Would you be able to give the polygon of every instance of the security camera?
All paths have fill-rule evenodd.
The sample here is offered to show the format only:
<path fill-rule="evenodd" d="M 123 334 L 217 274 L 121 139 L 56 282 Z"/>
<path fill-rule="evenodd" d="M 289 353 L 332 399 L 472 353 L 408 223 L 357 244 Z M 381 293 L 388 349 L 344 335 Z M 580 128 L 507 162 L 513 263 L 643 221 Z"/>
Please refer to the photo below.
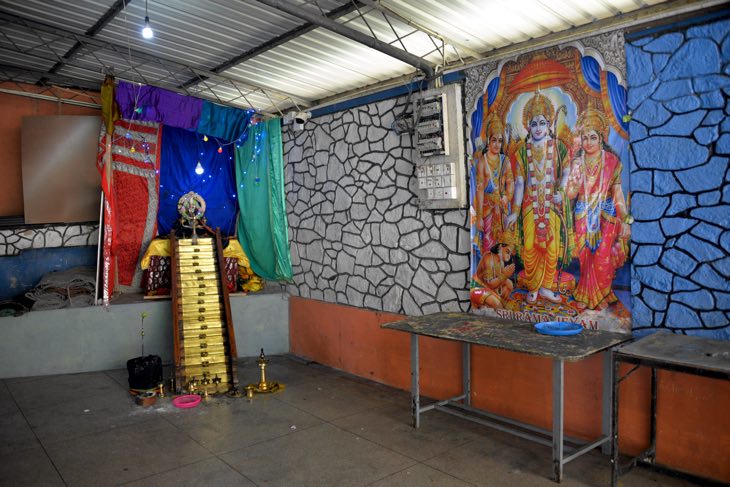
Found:
<path fill-rule="evenodd" d="M 296 112 L 292 111 L 287 114 L 284 118 L 284 123 L 291 123 L 293 131 L 300 131 L 304 129 L 304 125 L 307 120 L 311 117 L 311 112 Z"/>

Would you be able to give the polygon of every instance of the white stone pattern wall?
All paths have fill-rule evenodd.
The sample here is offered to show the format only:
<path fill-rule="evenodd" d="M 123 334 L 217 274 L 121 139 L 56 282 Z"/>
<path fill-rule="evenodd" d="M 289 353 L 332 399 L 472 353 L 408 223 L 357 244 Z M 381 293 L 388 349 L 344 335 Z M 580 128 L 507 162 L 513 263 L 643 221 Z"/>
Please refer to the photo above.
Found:
<path fill-rule="evenodd" d="M 429 211 L 419 209 L 417 205 L 411 137 L 398 135 L 391 129 L 395 116 L 401 113 L 406 103 L 406 96 L 357 107 L 309 120 L 303 132 L 293 132 L 290 126 L 284 126 L 283 137 L 287 208 L 294 281 L 287 289 L 292 295 L 413 316 L 441 311 L 466 311 L 469 306 L 468 282 L 469 256 L 468 210 Z"/>
<path fill-rule="evenodd" d="M 88 246 L 96 246 L 98 242 L 98 224 L 60 224 L 40 227 L 23 227 L 0 230 L 0 256 L 9 256 L 18 255 L 22 250 L 31 249 Z"/>

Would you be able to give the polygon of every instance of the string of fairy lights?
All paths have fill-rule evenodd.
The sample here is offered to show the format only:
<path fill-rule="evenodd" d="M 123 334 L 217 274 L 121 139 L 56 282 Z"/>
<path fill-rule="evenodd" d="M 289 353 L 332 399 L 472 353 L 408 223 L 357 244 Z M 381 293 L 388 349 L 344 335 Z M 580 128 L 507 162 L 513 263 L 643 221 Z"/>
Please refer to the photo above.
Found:
<path fill-rule="evenodd" d="M 140 89 L 135 91 L 132 115 L 131 119 L 122 119 L 126 124 L 126 131 L 123 136 L 129 143 L 129 153 L 134 154 L 138 151 L 137 146 L 144 152 L 143 162 L 149 164 L 153 163 L 150 152 L 151 145 L 144 134 L 132 129 L 133 122 L 142 122 L 141 117 L 146 107 L 138 101 L 142 90 L 140 85 Z M 202 135 L 202 141 L 206 143 L 213 139 L 217 154 L 223 154 L 225 147 L 235 144 L 236 149 L 240 149 L 242 142 L 250 128 L 259 123 L 260 119 L 255 109 L 250 109 L 245 111 L 249 117 L 248 122 L 238 137 L 226 142 L 214 136 Z M 252 151 L 251 158 L 243 172 L 244 177 L 252 165 L 256 168 L 254 183 L 257 187 L 261 184 L 256 160 L 261 151 L 261 142 L 264 132 L 257 130 Z M 203 176 L 206 172 L 201 160 L 205 159 L 205 151 L 202 151 L 193 172 L 199 176 Z M 112 145 L 120 140 L 121 135 L 112 138 Z M 119 146 L 118 153 L 124 153 L 124 148 Z M 239 187 L 244 188 L 243 181 Z M 233 156 L 229 156 L 229 160 L 233 160 Z M 156 174 L 159 174 L 159 169 L 156 169 Z M 208 178 L 213 177 L 209 173 Z"/>

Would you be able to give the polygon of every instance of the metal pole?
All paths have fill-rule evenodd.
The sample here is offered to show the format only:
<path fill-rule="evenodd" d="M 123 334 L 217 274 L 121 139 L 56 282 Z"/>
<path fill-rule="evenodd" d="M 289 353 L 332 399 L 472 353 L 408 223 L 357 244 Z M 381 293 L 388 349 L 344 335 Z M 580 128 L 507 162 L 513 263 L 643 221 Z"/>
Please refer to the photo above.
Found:
<path fill-rule="evenodd" d="M 559 483 L 561 482 L 563 469 L 564 417 L 563 399 L 564 395 L 564 364 L 562 360 L 553 359 L 553 382 L 552 386 L 553 400 L 553 423 L 552 427 L 553 465 L 554 480 Z"/>
<path fill-rule="evenodd" d="M 654 367 L 651 368 L 651 404 L 650 441 L 649 454 L 647 461 L 654 463 L 656 456 L 656 444 L 657 422 L 657 369 Z"/>
<path fill-rule="evenodd" d="M 329 30 L 381 52 L 419 69 L 425 73 L 427 77 L 431 77 L 435 74 L 433 66 L 422 58 L 402 50 L 391 45 L 318 14 L 310 12 L 288 2 L 280 0 L 257 0 L 258 2 L 302 19 Z"/>
<path fill-rule="evenodd" d="M 470 343 L 463 343 L 462 348 L 462 392 L 465 396 L 463 401 L 465 405 L 471 405 L 471 376 Z"/>
<path fill-rule="evenodd" d="M 418 335 L 412 332 L 411 337 L 410 352 L 411 350 L 411 401 L 413 424 L 414 429 L 420 427 L 420 404 L 419 381 L 419 352 Z"/>
<path fill-rule="evenodd" d="M 100 273 L 103 277 L 103 271 L 101 271 L 102 263 L 101 264 L 102 242 L 103 225 L 104 207 L 104 194 L 102 190 L 100 197 L 99 224 L 98 230 L 97 245 L 96 271 L 95 280 L 94 304 L 97 305 L 104 300 L 99 298 L 99 285 Z"/>
<path fill-rule="evenodd" d="M 613 358 L 612 373 L 613 371 L 612 386 L 612 400 L 611 423 L 611 486 L 616 487 L 618 482 L 619 470 L 618 431 L 619 384 L 619 361 L 611 351 Z"/>
<path fill-rule="evenodd" d="M 613 374 L 612 353 L 609 348 L 603 354 L 603 371 L 602 394 L 602 434 L 605 438 L 609 438 L 609 441 L 603 444 L 601 448 L 603 454 L 611 454 L 610 439 L 612 435 L 611 421 L 612 403 L 613 383 L 614 379 Z"/>

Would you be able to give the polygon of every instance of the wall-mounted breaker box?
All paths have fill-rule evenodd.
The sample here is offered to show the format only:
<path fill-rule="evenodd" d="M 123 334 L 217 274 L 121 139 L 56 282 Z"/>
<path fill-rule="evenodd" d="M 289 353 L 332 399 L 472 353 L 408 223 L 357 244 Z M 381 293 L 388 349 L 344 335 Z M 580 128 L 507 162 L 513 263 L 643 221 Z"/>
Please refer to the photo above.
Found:
<path fill-rule="evenodd" d="M 449 209 L 466 207 L 466 180 L 464 172 L 464 162 L 465 158 L 464 143 L 461 86 L 457 84 L 450 84 L 441 88 L 424 91 L 414 96 L 413 108 L 414 124 L 414 133 L 413 137 L 419 207 L 427 209 Z"/>

